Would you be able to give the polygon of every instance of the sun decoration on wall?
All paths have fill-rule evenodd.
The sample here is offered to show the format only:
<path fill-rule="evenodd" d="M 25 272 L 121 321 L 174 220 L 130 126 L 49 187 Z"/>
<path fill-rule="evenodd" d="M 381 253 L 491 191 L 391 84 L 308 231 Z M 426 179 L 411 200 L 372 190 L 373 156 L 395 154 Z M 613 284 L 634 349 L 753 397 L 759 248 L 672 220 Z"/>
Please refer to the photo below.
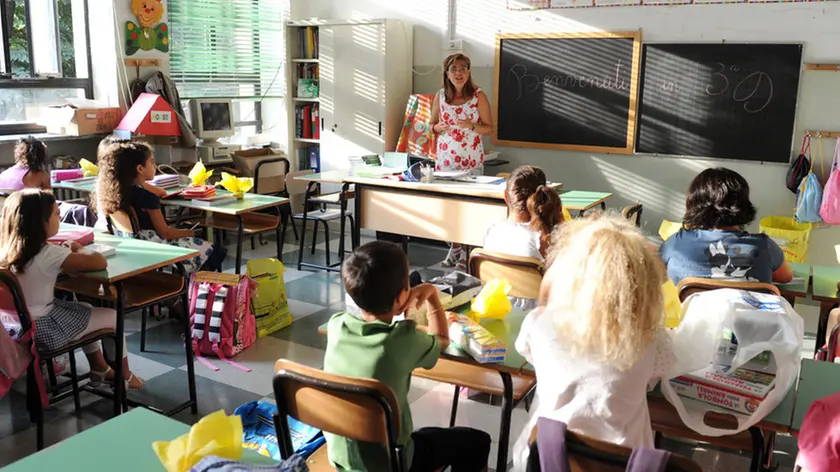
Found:
<path fill-rule="evenodd" d="M 139 22 L 139 25 L 130 21 L 126 22 L 125 36 L 126 40 L 126 55 L 133 55 L 139 50 L 150 51 L 154 49 L 164 52 L 169 52 L 169 38 L 168 27 L 166 23 L 155 24 L 162 19 L 164 12 L 163 0 L 132 0 L 132 9 Z"/>

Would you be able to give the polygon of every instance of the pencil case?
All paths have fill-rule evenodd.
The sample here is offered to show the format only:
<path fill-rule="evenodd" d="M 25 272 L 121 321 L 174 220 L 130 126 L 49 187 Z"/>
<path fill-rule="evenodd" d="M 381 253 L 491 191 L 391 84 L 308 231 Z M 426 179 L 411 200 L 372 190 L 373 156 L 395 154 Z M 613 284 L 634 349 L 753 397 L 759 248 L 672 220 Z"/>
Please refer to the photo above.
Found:
<path fill-rule="evenodd" d="M 81 169 L 63 169 L 59 170 L 51 170 L 51 178 L 53 182 L 61 182 L 67 180 L 76 179 L 84 177 L 83 170 Z"/>

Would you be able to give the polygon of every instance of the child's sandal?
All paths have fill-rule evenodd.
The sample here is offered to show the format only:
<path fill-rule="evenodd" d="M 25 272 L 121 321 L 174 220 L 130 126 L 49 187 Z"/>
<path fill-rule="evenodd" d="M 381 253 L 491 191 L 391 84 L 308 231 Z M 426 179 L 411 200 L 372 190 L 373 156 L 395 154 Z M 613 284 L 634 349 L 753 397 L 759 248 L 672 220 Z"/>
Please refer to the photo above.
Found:
<path fill-rule="evenodd" d="M 93 388 L 98 388 L 103 385 L 111 387 L 113 386 L 113 379 L 108 379 L 107 377 L 109 373 L 113 372 L 112 368 L 101 372 L 91 370 L 88 377 L 89 379 L 89 386 Z"/>

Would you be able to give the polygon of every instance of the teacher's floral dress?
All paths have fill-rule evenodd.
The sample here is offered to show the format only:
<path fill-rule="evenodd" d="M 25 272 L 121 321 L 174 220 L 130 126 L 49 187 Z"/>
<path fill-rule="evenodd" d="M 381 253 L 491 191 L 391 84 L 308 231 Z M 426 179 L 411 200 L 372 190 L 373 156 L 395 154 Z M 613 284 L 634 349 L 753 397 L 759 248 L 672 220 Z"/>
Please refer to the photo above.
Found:
<path fill-rule="evenodd" d="M 435 171 L 465 171 L 473 175 L 483 175 L 484 151 L 481 136 L 476 132 L 469 129 L 458 127 L 459 119 L 479 124 L 478 94 L 481 90 L 477 89 L 472 99 L 461 105 L 453 105 L 446 103 L 445 93 L 442 88 L 439 93 L 440 113 L 440 122 L 452 126 L 449 130 L 439 134 L 437 141 L 437 159 Z"/>

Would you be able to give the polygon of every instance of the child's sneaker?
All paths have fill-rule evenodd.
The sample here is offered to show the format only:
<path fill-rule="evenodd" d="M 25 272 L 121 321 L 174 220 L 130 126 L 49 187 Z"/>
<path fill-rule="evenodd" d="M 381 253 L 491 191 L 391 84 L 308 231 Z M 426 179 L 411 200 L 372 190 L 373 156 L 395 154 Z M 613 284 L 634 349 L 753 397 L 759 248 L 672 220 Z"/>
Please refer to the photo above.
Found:
<path fill-rule="evenodd" d="M 463 257 L 465 251 L 461 247 L 455 248 L 451 246 L 445 260 L 441 262 L 441 266 L 447 268 L 455 267 Z"/>

